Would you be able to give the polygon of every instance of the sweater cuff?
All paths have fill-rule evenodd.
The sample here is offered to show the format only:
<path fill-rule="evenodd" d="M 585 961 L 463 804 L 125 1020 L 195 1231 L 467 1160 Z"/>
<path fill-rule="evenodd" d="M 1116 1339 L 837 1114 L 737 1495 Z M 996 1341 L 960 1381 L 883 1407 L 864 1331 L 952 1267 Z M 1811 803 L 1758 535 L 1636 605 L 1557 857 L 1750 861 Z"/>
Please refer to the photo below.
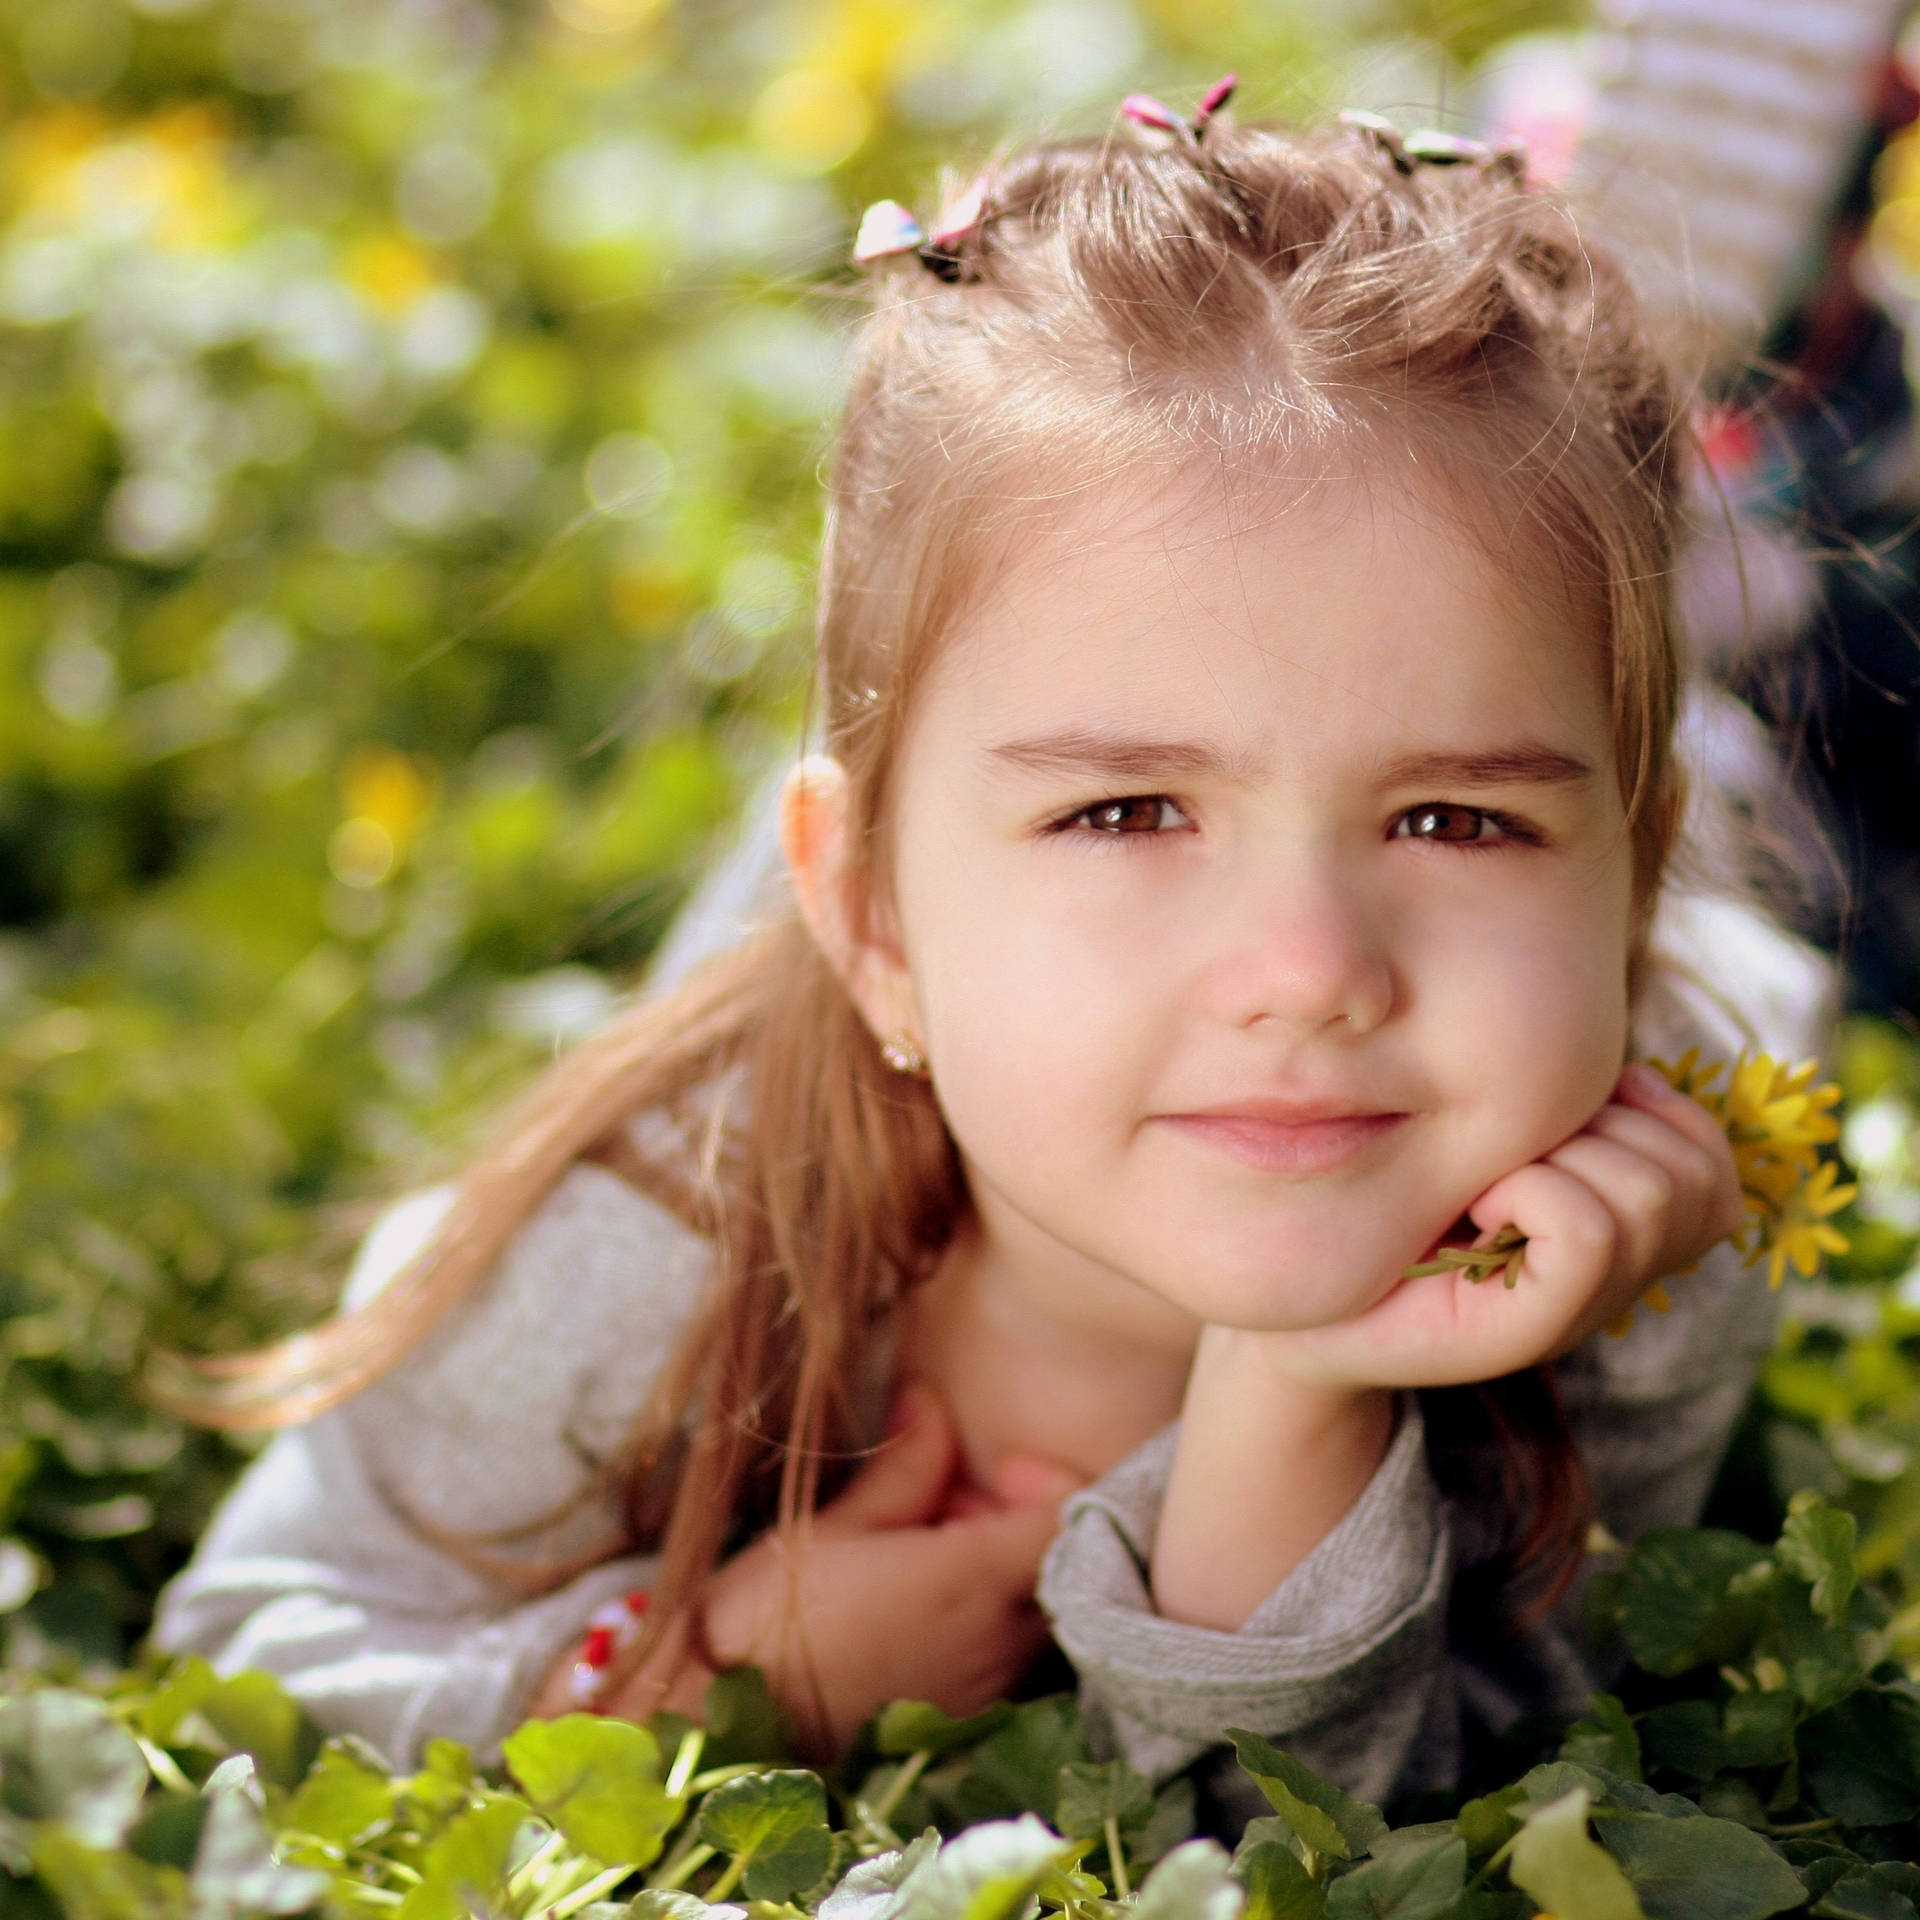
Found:
<path fill-rule="evenodd" d="M 1179 1430 L 1171 1427 L 1065 1506 L 1062 1531 L 1044 1562 L 1038 1595 L 1081 1678 L 1090 1714 L 1135 1767 L 1155 1777 L 1178 1771 L 1235 1724 L 1280 1737 L 1359 1710 L 1378 1719 L 1382 1689 L 1391 1684 L 1418 1720 L 1425 1687 L 1406 1688 L 1410 1670 L 1440 1665 L 1450 1557 L 1448 1528 L 1425 1461 L 1423 1422 L 1416 1396 L 1400 1395 L 1396 1437 L 1350 1512 L 1236 1631 L 1229 1633 L 1167 1619 L 1154 1612 L 1149 1579 L 1152 1545 Z M 1365 1786 L 1387 1765 L 1375 1766 L 1359 1755 L 1345 1772 Z"/>

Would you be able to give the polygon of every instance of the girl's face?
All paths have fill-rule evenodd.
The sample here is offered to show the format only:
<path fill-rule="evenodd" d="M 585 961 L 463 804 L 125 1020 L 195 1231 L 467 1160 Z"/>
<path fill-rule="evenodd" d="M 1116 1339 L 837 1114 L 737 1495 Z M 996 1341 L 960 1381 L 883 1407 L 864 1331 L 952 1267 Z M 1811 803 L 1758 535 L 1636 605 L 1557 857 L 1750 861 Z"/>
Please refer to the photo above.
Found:
<path fill-rule="evenodd" d="M 1230 515 L 1221 489 L 1158 494 L 1035 541 L 953 636 L 916 699 L 896 771 L 890 845 L 896 1003 L 922 1041 L 991 1255 L 1092 1301 L 1129 1281 L 1197 1319 L 1259 1329 L 1301 1329 L 1355 1313 L 1383 1295 L 1491 1183 L 1578 1131 L 1609 1096 L 1626 1047 L 1632 860 L 1597 649 L 1553 604 L 1502 580 L 1478 544 L 1398 483 L 1351 478 Z"/>

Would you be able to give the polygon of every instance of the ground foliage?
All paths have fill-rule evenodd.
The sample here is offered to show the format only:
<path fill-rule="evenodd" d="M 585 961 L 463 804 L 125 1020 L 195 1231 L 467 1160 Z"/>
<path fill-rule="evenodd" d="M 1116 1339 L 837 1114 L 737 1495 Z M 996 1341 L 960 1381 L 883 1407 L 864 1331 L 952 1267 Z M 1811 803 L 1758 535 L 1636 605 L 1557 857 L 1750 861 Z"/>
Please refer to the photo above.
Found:
<path fill-rule="evenodd" d="M 1587 1590 L 1593 1629 L 1625 1658 L 1617 1688 L 1516 1759 L 1513 1779 L 1453 1805 L 1382 1810 L 1354 1799 L 1251 1731 L 1222 1729 L 1273 1811 L 1247 1824 L 1234 1852 L 1196 1830 L 1194 1782 L 1152 1784 L 1118 1761 L 1097 1761 L 1071 1696 L 1045 1696 L 956 1722 L 925 1703 L 897 1702 L 877 1716 L 832 1778 L 788 1763 L 774 1705 L 753 1669 L 722 1674 L 709 1693 L 705 1727 L 668 1714 L 643 1727 L 582 1714 L 520 1727 L 489 1770 L 452 1741 L 430 1742 L 419 1771 L 399 1775 L 353 1738 L 324 1740 L 268 1675 L 217 1676 L 197 1657 L 90 1693 L 49 1683 L 0 1697 L 0 1902 L 7 1912 L 85 1920 L 249 1920 L 279 1915 L 675 1920 L 817 1914 L 824 1920 L 998 1920 L 1056 1911 L 1078 1920 L 1125 1912 L 1168 1920 L 1600 1920 L 1752 1920 L 1792 1912 L 1852 1920 L 1913 1920 L 1920 1904 L 1920 1689 L 1890 1652 L 1890 1608 L 1858 1572 L 1853 1516 L 1808 1492 L 1797 1496 L 1772 1547 L 1726 1529 L 1663 1529 L 1608 1559 Z"/>

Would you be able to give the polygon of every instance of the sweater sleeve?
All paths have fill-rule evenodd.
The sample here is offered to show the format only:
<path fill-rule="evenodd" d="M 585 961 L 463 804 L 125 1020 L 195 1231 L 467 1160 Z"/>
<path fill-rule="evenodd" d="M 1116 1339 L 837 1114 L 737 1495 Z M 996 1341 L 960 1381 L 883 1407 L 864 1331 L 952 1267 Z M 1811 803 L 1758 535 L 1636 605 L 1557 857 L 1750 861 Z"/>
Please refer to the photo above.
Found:
<path fill-rule="evenodd" d="M 427 1737 L 452 1736 L 490 1758 L 554 1660 L 582 1631 L 592 1609 L 650 1578 L 652 1560 L 618 1552 L 620 1515 L 596 1490 L 596 1469 L 616 1450 L 688 1318 L 710 1259 L 707 1244 L 610 1173 L 587 1165 L 572 1169 L 514 1240 L 488 1279 L 397 1368 L 344 1405 L 274 1439 L 232 1490 L 189 1565 L 162 1596 L 153 1638 L 162 1651 L 203 1653 L 223 1672 L 256 1667 L 276 1673 L 326 1730 L 364 1736 L 396 1766 L 412 1765 Z M 405 1201 L 374 1228 L 349 1279 L 345 1303 L 360 1305 L 406 1265 L 433 1232 L 451 1196 L 441 1189 Z"/>
<path fill-rule="evenodd" d="M 1238 1724 L 1284 1742 L 1299 1757 L 1361 1796 L 1383 1800 L 1401 1780 L 1422 1770 L 1415 1753 L 1450 1748 L 1451 1699 L 1445 1685 L 1445 1611 L 1450 1569 L 1450 1528 L 1427 1467 L 1419 1402 L 1401 1395 L 1395 1437 L 1361 1497 L 1335 1528 L 1237 1630 L 1230 1633 L 1167 1619 L 1153 1609 L 1147 1569 L 1179 1429 L 1169 1428 L 1065 1507 L 1062 1529 L 1044 1563 L 1039 1596 L 1080 1679 L 1083 1704 L 1096 1737 L 1153 1779 L 1178 1772 Z"/>

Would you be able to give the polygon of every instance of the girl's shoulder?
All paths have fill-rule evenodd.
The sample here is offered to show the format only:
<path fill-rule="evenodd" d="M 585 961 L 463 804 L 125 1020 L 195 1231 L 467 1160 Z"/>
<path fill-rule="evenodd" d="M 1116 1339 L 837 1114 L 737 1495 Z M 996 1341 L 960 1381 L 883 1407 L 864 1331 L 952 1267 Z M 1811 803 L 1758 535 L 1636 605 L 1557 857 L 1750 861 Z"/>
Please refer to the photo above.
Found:
<path fill-rule="evenodd" d="M 619 1447 L 691 1318 L 711 1265 L 712 1246 L 664 1206 L 599 1164 L 575 1163 L 524 1222 L 479 1285 L 386 1374 L 338 1410 L 361 1453 L 403 1503 L 443 1527 L 490 1530 L 530 1522 L 564 1504 Z M 349 1311 L 375 1300 L 431 1242 L 456 1198 L 451 1184 L 415 1192 L 389 1209 L 366 1235 L 345 1283 L 341 1307 Z"/>

